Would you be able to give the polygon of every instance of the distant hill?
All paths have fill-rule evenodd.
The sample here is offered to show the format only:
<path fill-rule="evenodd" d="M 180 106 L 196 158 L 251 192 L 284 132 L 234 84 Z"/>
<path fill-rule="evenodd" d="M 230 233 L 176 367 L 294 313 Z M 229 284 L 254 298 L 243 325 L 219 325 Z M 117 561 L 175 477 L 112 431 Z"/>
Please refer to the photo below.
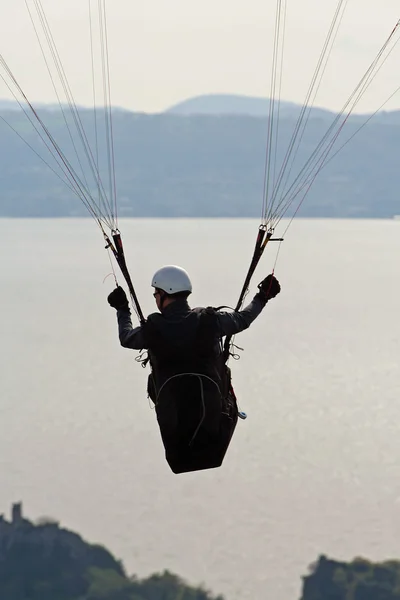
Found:
<path fill-rule="evenodd" d="M 28 110 L 28 105 L 21 101 L 21 103 L 17 102 L 16 100 L 0 99 L 0 111 L 21 111 L 21 105 Z M 60 105 L 62 109 L 68 111 L 70 106 L 67 104 L 52 103 L 38 102 L 32 101 L 33 106 L 38 109 L 49 111 L 60 111 Z M 93 107 L 80 105 L 79 104 L 75 106 L 77 109 L 82 111 L 89 110 L 93 111 Z M 130 112 L 129 110 L 122 107 L 117 106 L 113 106 L 112 110 L 115 112 Z"/>
<path fill-rule="evenodd" d="M 268 116 L 270 108 L 270 100 L 267 98 L 257 98 L 240 95 L 226 94 L 217 94 L 213 95 L 203 95 L 186 100 L 171 107 L 165 112 L 168 113 L 184 115 L 244 115 L 264 118 Z M 301 110 L 301 105 L 291 102 L 281 101 L 279 106 L 280 116 L 283 118 L 297 118 Z M 327 110 L 319 108 L 312 108 L 312 117 L 319 118 L 332 118 L 333 113 Z"/>
<path fill-rule="evenodd" d="M 269 98 L 263 98 L 231 94 L 209 94 L 190 98 L 176 104 L 157 114 L 189 116 L 203 115 L 216 116 L 250 116 L 262 118 L 267 118 L 270 110 L 270 102 Z M 281 101 L 279 105 L 280 119 L 297 119 L 303 107 L 299 104 L 287 101 Z M 390 124 L 400 124 L 400 110 L 394 111 L 382 111 L 373 116 L 374 122 Z M 332 120 L 335 116 L 335 112 L 319 107 L 311 107 L 309 118 L 327 119 Z M 16 101 L 0 99 L 0 111 L 21 111 L 20 105 Z M 35 108 L 54 112 L 60 110 L 60 105 L 53 103 L 34 102 Z M 351 116 L 354 121 L 367 119 L 368 115 L 355 113 Z M 123 107 L 113 106 L 113 113 L 123 112 L 129 113 L 133 112 Z M 77 104 L 78 109 L 84 111 L 94 108 Z M 69 109 L 68 105 L 63 105 L 64 111 Z M 152 114 L 141 111 L 140 114 Z"/>
<path fill-rule="evenodd" d="M 0 110 L 2 111 L 15 110 L 20 110 L 20 106 L 16 101 L 10 100 L 0 99 Z"/>
<path fill-rule="evenodd" d="M 260 217 L 262 200 L 268 118 L 238 114 L 217 114 L 183 115 L 172 112 L 148 115 L 116 109 L 113 120 L 119 216 L 131 217 Z M 356 136 L 319 174 L 299 213 L 302 217 L 389 218 L 400 213 L 398 154 L 400 149 L 400 111 L 379 114 L 359 133 L 360 124 L 367 118 L 357 115 L 350 118 L 339 139 L 338 147 L 347 139 Z M 32 150 L 37 152 L 54 168 L 55 163 L 22 112 L 13 110 L 0 111 L 0 217 L 41 217 L 88 216 L 85 207 Z M 325 111 L 322 118 L 312 115 L 303 134 L 291 175 L 293 179 L 313 152 L 334 118 L 333 114 Z M 53 107 L 39 109 L 43 120 L 61 148 L 79 170 L 69 134 L 60 111 Z M 279 129 L 280 143 L 277 160 L 281 164 L 294 128 L 293 113 L 286 117 L 282 110 Z M 88 138 L 94 148 L 95 126 L 93 109 L 79 109 Z M 31 148 L 16 135 L 17 130 Z M 104 144 L 99 155 L 105 156 Z M 75 142 L 79 148 L 80 142 L 75 134 Z"/>

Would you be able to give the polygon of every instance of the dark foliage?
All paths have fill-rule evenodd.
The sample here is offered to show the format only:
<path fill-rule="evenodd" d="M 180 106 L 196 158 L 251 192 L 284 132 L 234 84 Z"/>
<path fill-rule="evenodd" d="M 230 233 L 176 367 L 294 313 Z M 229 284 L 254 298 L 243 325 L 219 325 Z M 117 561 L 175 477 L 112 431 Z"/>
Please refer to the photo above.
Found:
<path fill-rule="evenodd" d="M 381 563 L 373 563 L 361 558 L 356 559 L 349 563 L 335 561 L 322 556 L 312 568 L 311 574 L 304 578 L 302 600 L 400 600 L 400 561 L 388 561 Z"/>
<path fill-rule="evenodd" d="M 45 522 L 35 525 L 24 519 L 10 523 L 2 519 L 0 523 L 0 598 L 6 600 L 223 600 L 221 596 L 215 597 L 202 588 L 191 587 L 178 577 L 166 571 L 162 574 L 154 575 L 146 579 L 128 578 L 120 562 L 115 559 L 108 550 L 101 546 L 89 544 L 78 535 L 66 529 L 60 528 L 56 522 Z"/>

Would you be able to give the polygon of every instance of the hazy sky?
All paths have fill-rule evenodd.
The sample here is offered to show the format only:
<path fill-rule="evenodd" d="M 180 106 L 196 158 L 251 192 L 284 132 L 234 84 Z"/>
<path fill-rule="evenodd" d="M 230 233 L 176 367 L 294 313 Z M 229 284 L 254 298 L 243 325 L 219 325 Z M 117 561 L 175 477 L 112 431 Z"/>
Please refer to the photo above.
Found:
<path fill-rule="evenodd" d="M 276 0 L 141 0 L 108 0 L 108 36 L 113 104 L 136 110 L 155 112 L 191 96 L 212 93 L 232 93 L 259 96 L 269 96 Z M 372 61 L 400 17 L 400 0 L 349 0 L 332 56 L 315 104 L 334 109 L 340 108 Z M 303 101 L 338 0 L 287 0 L 287 23 L 282 97 L 287 100 Z M 89 0 L 41 0 L 76 100 L 80 103 L 93 104 L 88 8 Z M 24 0 L 0 0 L 0 51 L 27 92 L 29 98 L 36 101 L 54 101 L 55 96 L 40 53 Z M 400 42 L 360 106 L 360 110 L 376 110 L 400 85 Z M 10 94 L 0 79 L 0 98 L 11 98 Z M 400 108 L 400 92 L 387 107 Z M 96 60 L 95 72 L 100 75 L 100 64 Z M 92 0 L 93 9 L 97 8 L 97 1 Z"/>

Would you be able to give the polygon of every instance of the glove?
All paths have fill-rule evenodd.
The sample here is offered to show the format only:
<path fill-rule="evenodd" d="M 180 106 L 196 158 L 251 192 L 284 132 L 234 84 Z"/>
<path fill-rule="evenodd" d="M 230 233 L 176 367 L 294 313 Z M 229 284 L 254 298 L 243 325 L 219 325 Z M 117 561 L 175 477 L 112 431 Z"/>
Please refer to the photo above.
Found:
<path fill-rule="evenodd" d="M 281 292 L 281 287 L 278 280 L 276 279 L 274 275 L 270 274 L 258 285 L 260 292 L 259 292 L 263 297 L 266 302 L 271 299 Z"/>
<path fill-rule="evenodd" d="M 118 286 L 109 295 L 107 299 L 111 307 L 115 308 L 116 310 L 125 309 L 129 308 L 129 305 L 127 297 L 122 287 Z"/>

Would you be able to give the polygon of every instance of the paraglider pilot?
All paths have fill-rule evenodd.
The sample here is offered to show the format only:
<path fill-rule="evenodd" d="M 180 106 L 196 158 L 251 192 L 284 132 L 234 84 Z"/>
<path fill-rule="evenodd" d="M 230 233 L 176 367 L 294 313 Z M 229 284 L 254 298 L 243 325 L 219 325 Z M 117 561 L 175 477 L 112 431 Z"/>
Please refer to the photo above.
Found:
<path fill-rule="evenodd" d="M 230 370 L 227 366 L 222 344 L 222 338 L 232 336 L 246 329 L 260 314 L 268 301 L 275 297 L 281 290 L 278 280 L 271 274 L 258 285 L 259 291 L 243 310 L 228 312 L 212 308 L 190 308 L 188 298 L 192 291 L 192 284 L 187 272 L 181 267 L 170 265 L 157 270 L 152 280 L 155 301 L 159 312 L 151 314 L 143 325 L 133 328 L 128 299 L 123 289 L 119 285 L 108 297 L 109 304 L 117 310 L 120 344 L 126 348 L 148 351 L 151 370 L 148 381 L 148 394 L 154 404 L 168 463 L 174 473 L 179 473 L 216 467 L 221 465 L 237 423 L 238 411 L 236 399 L 231 382 Z"/>

